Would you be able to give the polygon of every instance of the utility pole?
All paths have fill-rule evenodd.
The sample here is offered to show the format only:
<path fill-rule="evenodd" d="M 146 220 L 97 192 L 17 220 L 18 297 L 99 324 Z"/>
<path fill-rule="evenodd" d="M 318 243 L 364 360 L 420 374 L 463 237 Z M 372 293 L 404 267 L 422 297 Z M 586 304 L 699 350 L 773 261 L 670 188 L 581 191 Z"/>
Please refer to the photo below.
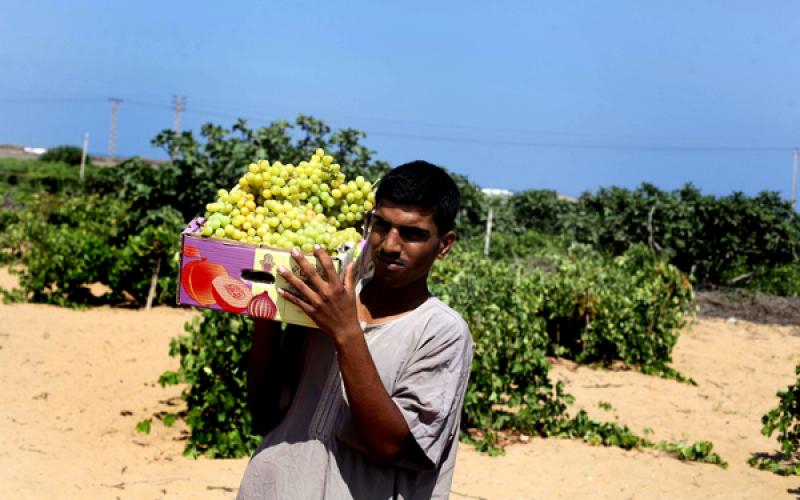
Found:
<path fill-rule="evenodd" d="M 84 177 L 86 159 L 88 152 L 89 132 L 85 132 L 83 140 L 83 145 L 81 161 L 80 168 L 80 180 L 83 181 Z"/>
<path fill-rule="evenodd" d="M 792 208 L 796 210 L 797 208 L 797 193 L 798 171 L 798 157 L 800 154 L 800 150 L 797 148 L 793 148 L 793 172 L 792 177 L 791 200 Z"/>
<path fill-rule="evenodd" d="M 112 104 L 111 125 L 110 133 L 109 138 L 109 149 L 108 153 L 109 161 L 113 161 L 114 159 L 116 143 L 117 116 L 118 114 L 118 106 L 122 101 L 122 99 L 116 98 L 109 98 Z"/>
<path fill-rule="evenodd" d="M 490 205 L 488 210 L 486 228 L 484 248 L 484 255 L 487 256 L 489 255 L 490 240 L 492 231 L 493 215 L 493 207 Z"/>
<path fill-rule="evenodd" d="M 174 129 L 176 134 L 180 132 L 181 118 L 181 112 L 186 110 L 186 96 L 181 96 L 173 95 L 173 108 L 175 111 L 175 120 Z"/>

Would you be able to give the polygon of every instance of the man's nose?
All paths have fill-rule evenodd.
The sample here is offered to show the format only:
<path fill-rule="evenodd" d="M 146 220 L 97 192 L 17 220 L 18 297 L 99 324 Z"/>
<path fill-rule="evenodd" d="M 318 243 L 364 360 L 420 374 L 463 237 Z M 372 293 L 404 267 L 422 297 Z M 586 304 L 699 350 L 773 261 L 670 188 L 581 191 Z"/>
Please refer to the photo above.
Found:
<path fill-rule="evenodd" d="M 385 253 L 400 253 L 402 240 L 401 239 L 397 229 L 392 227 L 388 232 L 385 238 L 384 242 L 383 249 Z"/>

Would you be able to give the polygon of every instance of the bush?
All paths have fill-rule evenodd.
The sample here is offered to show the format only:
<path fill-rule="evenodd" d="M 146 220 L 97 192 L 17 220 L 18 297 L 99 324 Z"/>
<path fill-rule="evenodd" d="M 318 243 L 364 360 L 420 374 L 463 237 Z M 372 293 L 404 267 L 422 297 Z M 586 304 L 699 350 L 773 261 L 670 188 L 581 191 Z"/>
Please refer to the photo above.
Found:
<path fill-rule="evenodd" d="M 769 268 L 760 267 L 757 271 L 753 272 L 752 277 L 747 283 L 748 288 L 770 294 L 795 297 L 800 296 L 800 259 L 793 262 Z"/>
<path fill-rule="evenodd" d="M 2 158 L 0 162 L 0 192 L 19 194 L 25 195 L 34 193 L 47 192 L 52 194 L 65 193 L 78 193 L 82 191 L 79 179 L 79 170 L 65 163 L 48 163 L 39 161 L 24 159 Z"/>
<path fill-rule="evenodd" d="M 43 162 L 49 162 L 64 163 L 70 165 L 81 165 L 82 149 L 78 147 L 69 145 L 61 145 L 49 149 L 39 157 L 39 160 Z M 91 163 L 87 154 L 86 163 L 87 165 Z"/>
<path fill-rule="evenodd" d="M 777 393 L 778 401 L 777 407 L 770 410 L 761 418 L 763 426 L 761 431 L 764 436 L 770 437 L 777 432 L 777 440 L 783 455 L 782 460 L 773 458 L 767 455 L 758 455 L 748 460 L 750 464 L 764 470 L 768 470 L 780 475 L 800 475 L 800 363 L 794 368 L 797 379 L 793 385 Z"/>
<path fill-rule="evenodd" d="M 796 284 L 798 261 L 800 254 L 800 216 L 776 192 L 764 192 L 752 197 L 739 193 L 718 197 L 703 195 L 691 183 L 671 192 L 663 191 L 650 184 L 645 184 L 633 191 L 617 187 L 603 188 L 594 193 L 585 193 L 575 203 L 558 200 L 552 191 L 528 191 L 514 195 L 510 201 L 519 228 L 559 233 L 569 240 L 584 243 L 611 255 L 621 255 L 633 245 L 644 245 L 663 256 L 702 286 L 733 285 L 792 295 L 800 293 Z M 780 280 L 788 274 L 789 284 Z"/>
<path fill-rule="evenodd" d="M 547 234 L 533 230 L 529 230 L 518 234 L 514 234 L 506 232 L 493 232 L 490 237 L 489 256 L 492 260 L 502 260 L 518 264 L 547 266 L 548 261 L 543 260 L 545 256 L 553 256 L 565 253 L 571 244 L 559 235 Z M 485 246 L 485 234 L 459 240 L 457 244 L 458 251 L 467 250 L 482 254 Z"/>
<path fill-rule="evenodd" d="M 19 276 L 19 284 L 22 290 L 22 298 L 30 297 L 32 301 L 74 306 L 91 302 L 91 295 L 84 285 L 101 281 L 106 271 L 113 263 L 113 252 L 109 242 L 118 236 L 120 228 L 119 222 L 124 216 L 125 206 L 121 203 L 116 203 L 91 197 L 85 198 L 63 198 L 46 195 L 35 196 L 32 206 L 18 214 L 18 220 L 4 232 L 11 237 L 5 242 L 16 256 L 15 263 L 22 264 L 23 268 L 12 271 Z"/>
<path fill-rule="evenodd" d="M 184 383 L 189 386 L 182 392 L 188 407 L 186 422 L 192 432 L 184 450 L 185 455 L 194 456 L 204 454 L 209 457 L 240 457 L 251 453 L 260 442 L 261 436 L 252 433 L 252 423 L 246 396 L 246 376 L 247 354 L 250 349 L 253 322 L 247 317 L 205 310 L 202 316 L 185 325 L 186 334 L 170 341 L 170 355 L 180 357 L 180 368 L 176 371 L 166 371 L 158 380 L 162 386 Z"/>
<path fill-rule="evenodd" d="M 536 434 L 550 435 L 558 431 L 565 416 L 567 398 L 560 384 L 552 384 L 548 376 L 550 364 L 546 357 L 549 341 L 546 329 L 546 319 L 542 314 L 547 298 L 546 275 L 539 271 L 525 272 L 523 268 L 501 261 L 493 261 L 473 252 L 455 252 L 434 267 L 430 282 L 432 291 L 462 315 L 469 325 L 475 344 L 470 382 L 465 398 L 463 428 L 474 427 L 487 434 L 480 446 L 485 449 L 495 442 L 497 431 L 513 428 Z"/>
<path fill-rule="evenodd" d="M 184 227 L 183 219 L 177 211 L 168 206 L 149 212 L 140 220 L 121 247 L 116 250 L 113 264 L 110 268 L 105 281 L 112 290 L 112 299 L 118 300 L 131 299 L 140 306 L 146 303 L 152 277 L 155 272 L 159 276 L 153 303 L 174 305 L 177 294 L 177 279 L 179 272 L 180 232 Z"/>
<path fill-rule="evenodd" d="M 582 363 L 601 362 L 607 364 L 618 359 L 648 371 L 672 373 L 667 366 L 671 359 L 671 352 L 677 340 L 677 333 L 694 311 L 692 304 L 694 295 L 688 278 L 675 267 L 642 245 L 633 246 L 618 257 L 607 257 L 585 245 L 569 243 L 558 237 L 530 231 L 518 236 L 501 233 L 493 233 L 489 261 L 482 258 L 483 238 L 474 237 L 458 244 L 454 256 L 463 251 L 473 252 L 472 258 L 490 266 L 500 262 L 525 269 L 531 276 L 540 271 L 545 273 L 540 285 L 546 298 L 538 313 L 546 320 L 545 327 L 549 337 L 548 354 L 568 357 Z M 466 267 L 472 272 L 474 266 L 470 264 Z M 485 285 L 495 287 L 490 280 Z"/>
<path fill-rule="evenodd" d="M 488 201 L 486 197 L 479 187 L 468 180 L 465 176 L 449 172 L 460 192 L 460 209 L 456 219 L 456 230 L 460 236 L 472 236 L 483 233 L 485 227 L 488 208 Z"/>
<path fill-rule="evenodd" d="M 643 246 L 634 246 L 618 257 L 609 260 L 587 247 L 576 245 L 567 253 L 552 260 L 558 270 L 550 275 L 547 300 L 542 313 L 547 318 L 552 353 L 569 357 L 583 363 L 594 362 L 610 363 L 619 360 L 647 371 L 662 371 L 671 372 L 667 365 L 671 360 L 671 353 L 678 339 L 678 332 L 692 312 L 693 292 L 689 281 L 678 269 L 656 256 Z"/>
<path fill-rule="evenodd" d="M 35 301 L 73 307 L 97 303 L 99 299 L 91 295 L 85 285 L 102 282 L 113 290 L 103 301 L 132 301 L 140 306 L 145 303 L 155 262 L 159 260 L 162 264 L 158 303 L 173 303 L 176 289 L 177 264 L 172 257 L 179 251 L 179 234 L 184 224 L 179 215 L 169 207 L 153 212 L 145 219 L 130 219 L 130 204 L 116 199 L 99 197 L 95 195 L 63 198 L 49 195 L 36 195 L 27 209 L 15 211 L 13 223 L 4 229 L 1 240 L 8 256 L 7 262 L 23 265 L 12 272 L 19 275 L 20 291 L 6 294 L 7 299 Z"/>
<path fill-rule="evenodd" d="M 563 232 L 563 222 L 567 214 L 573 211 L 576 203 L 559 199 L 557 193 L 551 190 L 527 190 L 514 195 L 509 202 L 517 227 L 513 229 L 517 232 L 528 230 L 551 234 L 557 234 Z"/>

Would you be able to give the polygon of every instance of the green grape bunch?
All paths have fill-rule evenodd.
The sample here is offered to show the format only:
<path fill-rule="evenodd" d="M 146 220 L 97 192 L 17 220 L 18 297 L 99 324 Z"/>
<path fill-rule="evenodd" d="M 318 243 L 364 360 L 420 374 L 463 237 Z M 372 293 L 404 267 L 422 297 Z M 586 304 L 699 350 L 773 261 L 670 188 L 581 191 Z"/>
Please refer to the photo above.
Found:
<path fill-rule="evenodd" d="M 360 176 L 348 181 L 338 164 L 320 148 L 307 160 L 296 165 L 260 160 L 249 165 L 247 172 L 231 190 L 219 189 L 216 201 L 206 205 L 205 222 L 200 231 L 204 237 L 234 240 L 252 244 L 262 244 L 285 249 L 298 248 L 307 253 L 312 252 L 315 244 L 333 253 L 342 243 L 359 241 L 360 235 L 356 228 L 363 220 L 365 214 L 373 209 L 375 201 L 374 185 Z"/>

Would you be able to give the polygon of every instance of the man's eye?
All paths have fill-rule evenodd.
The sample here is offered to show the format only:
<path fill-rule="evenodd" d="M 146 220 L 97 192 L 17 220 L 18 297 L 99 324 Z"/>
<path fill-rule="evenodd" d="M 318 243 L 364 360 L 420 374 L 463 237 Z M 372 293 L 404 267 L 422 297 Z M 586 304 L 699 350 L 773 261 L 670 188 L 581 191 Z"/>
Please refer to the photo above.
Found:
<path fill-rule="evenodd" d="M 389 230 L 390 226 L 387 222 L 381 219 L 375 218 L 372 226 L 373 230 L 377 231 L 381 233 L 386 232 Z"/>
<path fill-rule="evenodd" d="M 419 241 L 423 240 L 427 237 L 428 233 L 426 231 L 414 228 L 402 228 L 398 230 L 400 235 L 404 240 L 411 241 Z"/>

